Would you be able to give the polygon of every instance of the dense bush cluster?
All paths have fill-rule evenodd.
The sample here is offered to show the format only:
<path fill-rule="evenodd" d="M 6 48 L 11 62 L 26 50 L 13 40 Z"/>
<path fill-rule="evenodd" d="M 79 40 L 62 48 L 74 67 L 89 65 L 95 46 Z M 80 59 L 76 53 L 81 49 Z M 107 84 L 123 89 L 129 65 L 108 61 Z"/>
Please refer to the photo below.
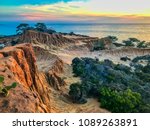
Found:
<path fill-rule="evenodd" d="M 126 40 L 124 40 L 120 43 L 116 42 L 118 41 L 118 38 L 115 36 L 109 36 L 102 38 L 97 41 L 93 44 L 93 50 L 95 51 L 99 50 L 103 50 L 107 48 L 105 48 L 106 45 L 105 44 L 107 43 L 115 45 L 117 47 L 124 47 L 122 46 L 127 47 L 134 47 L 141 48 L 145 48 L 149 47 L 149 45 L 150 43 L 145 41 L 140 41 L 139 39 L 135 38 L 129 38 Z M 109 42 L 106 42 L 107 41 Z"/>
<path fill-rule="evenodd" d="M 126 46 L 131 46 L 139 48 L 147 48 L 149 44 L 149 42 L 143 41 L 138 40 L 140 39 L 134 38 L 129 38 L 128 40 L 124 40 L 123 43 L 125 43 L 125 47 Z M 125 41 L 126 41 L 127 42 L 125 42 Z"/>
<path fill-rule="evenodd" d="M 82 103 L 86 102 L 86 99 L 90 97 L 95 97 L 99 99 L 102 105 L 102 107 L 104 107 L 113 112 L 150 112 L 150 65 L 148 62 L 146 66 L 138 65 L 132 61 L 132 66 L 126 66 L 122 64 L 115 64 L 111 61 L 109 60 L 99 61 L 95 59 L 87 58 L 75 58 L 72 62 L 73 72 L 75 76 L 79 76 L 80 77 L 82 82 L 81 83 L 73 84 L 70 86 L 70 91 L 69 93 L 74 102 L 78 103 Z M 133 65 L 134 63 L 135 65 L 134 67 Z"/>
<path fill-rule="evenodd" d="M 136 63 L 140 61 L 140 60 L 144 60 L 150 63 L 150 55 L 146 55 L 142 56 L 138 56 L 131 61 L 135 63 Z"/>
<path fill-rule="evenodd" d="M 75 84 L 71 84 L 70 89 L 69 95 L 71 96 L 73 102 L 76 103 L 86 103 L 87 102 L 85 98 L 84 97 L 84 90 L 82 89 L 82 85 L 79 83 L 73 83 Z"/>
<path fill-rule="evenodd" d="M 100 96 L 101 106 L 106 108 L 110 110 L 112 111 L 110 112 L 125 112 L 123 113 L 132 112 L 138 112 L 139 109 L 142 102 L 141 97 L 141 95 L 139 93 L 131 91 L 131 89 L 128 89 L 124 91 L 119 91 L 119 92 L 115 90 L 111 90 L 110 88 L 106 87 L 102 87 L 100 90 Z"/>
<path fill-rule="evenodd" d="M 126 40 L 123 40 L 122 43 L 126 46 L 134 47 L 141 48 L 147 48 L 149 44 L 149 42 L 143 41 L 138 40 L 140 39 L 134 38 L 130 38 Z"/>
<path fill-rule="evenodd" d="M 92 50 L 93 51 L 104 50 L 105 49 L 105 45 L 103 40 L 99 39 L 98 41 L 94 43 Z"/>

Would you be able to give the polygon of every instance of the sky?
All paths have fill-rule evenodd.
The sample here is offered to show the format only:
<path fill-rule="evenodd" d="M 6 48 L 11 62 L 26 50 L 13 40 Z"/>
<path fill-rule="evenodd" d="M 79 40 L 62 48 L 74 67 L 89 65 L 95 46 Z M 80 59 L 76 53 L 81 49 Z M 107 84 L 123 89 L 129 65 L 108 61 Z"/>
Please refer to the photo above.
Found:
<path fill-rule="evenodd" d="M 81 22 L 86 23 L 84 22 L 91 23 L 150 23 L 150 0 L 1 0 L 0 3 L 0 21 L 47 21 L 68 22 Z"/>

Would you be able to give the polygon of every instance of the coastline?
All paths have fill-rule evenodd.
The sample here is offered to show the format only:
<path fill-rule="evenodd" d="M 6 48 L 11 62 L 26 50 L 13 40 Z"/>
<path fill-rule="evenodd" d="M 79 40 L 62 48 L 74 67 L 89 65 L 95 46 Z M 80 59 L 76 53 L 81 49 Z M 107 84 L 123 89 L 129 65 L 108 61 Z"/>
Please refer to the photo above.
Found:
<path fill-rule="evenodd" d="M 0 73 L 6 78 L 9 83 L 15 82 L 19 83 L 19 88 L 17 87 L 11 90 L 9 95 L 4 98 L 1 94 L 0 103 L 0 107 L 3 112 L 41 112 L 64 113 L 73 112 L 78 113 L 82 112 L 95 113 L 109 113 L 112 109 L 102 105 L 104 105 L 103 99 L 99 102 L 97 97 L 92 96 L 89 98 L 82 96 L 75 102 L 70 94 L 71 88 L 70 86 L 79 82 L 82 86 L 82 83 L 89 82 L 88 84 L 92 84 L 92 74 L 94 74 L 94 78 L 98 78 L 98 80 L 101 80 L 102 73 L 101 70 L 105 70 L 105 74 L 116 71 L 114 72 L 118 75 L 114 75 L 114 76 L 115 78 L 107 76 L 110 80 L 119 78 L 115 76 L 121 75 L 119 76 L 123 79 L 131 79 L 132 73 L 128 73 L 124 72 L 128 67 L 132 68 L 131 64 L 136 65 L 136 63 L 133 64 L 132 61 L 135 58 L 143 58 L 144 61 L 145 56 L 150 54 L 150 50 L 146 42 L 141 41 L 135 38 L 130 38 L 122 43 L 118 42 L 118 38 L 114 36 L 110 36 L 101 38 L 82 35 L 73 33 L 58 33 L 53 30 L 47 29 L 43 31 L 35 30 L 38 28 L 34 28 L 31 30 L 24 30 L 21 34 L 9 37 L 5 37 L 0 39 L 1 43 L 7 46 L 3 48 L 0 51 L 1 68 Z M 75 57 L 79 63 L 81 59 L 81 63 L 77 68 L 77 72 L 80 65 L 84 67 L 84 62 L 90 63 L 88 66 L 94 68 L 87 71 L 87 65 L 85 71 L 82 71 L 88 73 L 87 75 L 76 76 L 74 70 L 73 66 L 73 62 Z M 126 87 L 122 82 L 118 83 L 118 79 L 114 81 L 119 85 L 115 88 L 111 82 L 108 82 L 111 87 L 117 89 L 116 94 L 121 94 L 119 95 L 125 94 L 134 95 L 135 93 L 127 89 L 126 91 L 122 90 L 123 94 L 118 91 L 122 88 L 117 88 L 120 84 Z M 27 109 L 27 111 L 25 107 L 18 107 L 23 103 L 22 101 L 26 100 L 20 91 L 23 91 L 28 98 L 27 99 L 32 107 Z M 8 98 L 9 106 L 3 106 L 3 100 Z M 12 99 L 16 98 L 17 101 L 18 97 L 23 100 L 16 104 Z M 12 108 L 11 103 L 16 105 L 15 109 L 10 109 Z M 9 77 L 7 72 L 6 74 L 5 68 L 11 74 Z M 121 67 L 119 71 L 114 69 L 119 66 Z M 139 63 L 144 65 L 146 65 L 146 61 Z M 105 82 L 107 80 L 105 76 L 102 78 Z M 101 83 L 96 80 L 95 79 L 94 83 Z M 98 92 L 94 88 L 93 92 Z M 19 71 L 21 75 L 18 75 L 18 69 Z M 19 91 L 18 95 L 14 94 Z M 31 99 L 35 101 L 36 102 L 31 102 Z M 83 89 L 87 89 L 85 85 Z M 130 108 L 127 112 L 131 112 Z M 133 74 L 136 78 L 136 73 Z M 6 79 L 4 84 L 7 84 Z M 114 65 L 114 68 L 110 68 Z M 142 94 L 141 90 L 139 94 Z M 106 67 L 108 69 L 103 69 Z M 124 74 L 126 76 L 121 76 Z M 64 107 L 61 109 L 62 105 Z M 123 69 L 125 66 L 125 70 Z M 110 69 L 110 71 L 106 71 Z M 84 78 L 86 79 L 84 82 Z M 134 86 L 134 82 L 132 85 Z M 114 110 L 112 112 L 116 112 Z M 84 68 L 80 69 L 83 70 Z M 98 70 L 93 69 L 95 68 Z"/>
<path fill-rule="evenodd" d="M 128 37 L 133 37 L 137 38 L 141 40 L 150 41 L 150 37 L 148 32 L 150 32 L 150 29 L 149 24 L 139 23 L 126 23 L 128 24 L 120 23 L 121 24 L 115 23 L 103 23 L 97 24 L 89 23 L 85 24 L 79 23 L 70 23 L 72 24 L 66 23 L 59 23 L 55 22 L 57 23 L 47 23 L 48 27 L 55 29 L 57 32 L 68 33 L 73 32 L 77 34 L 85 35 L 93 37 L 99 37 L 99 38 L 108 36 L 109 35 L 117 36 L 119 38 L 119 42 L 120 41 L 130 38 Z M 18 22 L 13 24 L 9 24 L 12 22 L 7 22 L 5 26 L 0 26 L 1 29 L 0 34 L 3 35 L 8 35 L 9 32 L 9 35 L 13 35 L 16 34 L 16 26 L 20 23 Z M 34 24 L 34 22 L 31 23 L 31 25 L 29 21 L 29 23 L 32 27 Z"/>

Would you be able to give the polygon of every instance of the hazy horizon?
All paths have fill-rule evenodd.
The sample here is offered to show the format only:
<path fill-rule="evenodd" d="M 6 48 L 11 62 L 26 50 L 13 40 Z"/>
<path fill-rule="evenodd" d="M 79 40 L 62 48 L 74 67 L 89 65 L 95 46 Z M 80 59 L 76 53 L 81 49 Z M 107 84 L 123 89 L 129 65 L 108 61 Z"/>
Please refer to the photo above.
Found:
<path fill-rule="evenodd" d="M 122 39 L 128 37 L 134 36 L 141 39 L 150 41 L 150 26 L 149 28 L 150 22 L 150 1 L 144 0 L 85 0 L 24 0 L 20 1 L 16 0 L 11 0 L 7 1 L 0 1 L 0 29 L 1 27 L 0 34 L 3 35 L 10 35 L 15 34 L 16 30 L 16 26 L 21 23 L 27 23 L 33 26 L 36 22 L 41 22 L 45 23 L 48 27 L 52 27 L 54 29 L 59 32 L 73 32 L 91 36 L 96 36 L 100 37 L 110 35 L 116 35 Z"/>
<path fill-rule="evenodd" d="M 105 37 L 109 35 L 117 36 L 119 39 L 119 41 L 128 39 L 129 37 L 133 37 L 137 38 L 141 40 L 150 41 L 150 24 L 141 23 L 143 24 L 135 23 L 136 24 L 123 23 L 125 24 L 117 23 L 97 23 L 99 24 L 91 23 L 70 23 L 65 23 L 48 22 L 46 23 L 47 27 L 50 27 L 58 32 L 62 32 L 67 33 L 74 32 L 74 33 L 86 35 L 94 37 Z M 20 24 L 22 22 L 0 22 L 0 35 L 11 35 L 16 34 L 16 26 Z M 30 26 L 34 26 L 36 22 L 26 22 L 30 24 Z"/>

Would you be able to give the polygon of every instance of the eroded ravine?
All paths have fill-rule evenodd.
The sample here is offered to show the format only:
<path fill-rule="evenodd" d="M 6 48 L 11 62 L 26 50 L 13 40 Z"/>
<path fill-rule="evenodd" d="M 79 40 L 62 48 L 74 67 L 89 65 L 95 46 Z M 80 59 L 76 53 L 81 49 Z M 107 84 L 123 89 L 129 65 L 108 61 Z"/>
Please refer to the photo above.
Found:
<path fill-rule="evenodd" d="M 150 54 L 150 49 L 124 48 L 110 50 L 96 51 L 90 51 L 91 44 L 98 38 L 94 38 L 79 36 L 74 36 L 52 35 L 44 33 L 40 33 L 33 31 L 26 33 L 21 36 L 22 42 L 27 41 L 31 43 L 26 44 L 20 43 L 22 44 L 12 47 L 6 47 L 0 51 L 0 75 L 4 76 L 5 79 L 4 84 L 9 85 L 13 82 L 17 82 L 18 86 L 10 91 L 9 97 L 0 96 L 0 112 L 93 112 L 108 112 L 107 110 L 100 108 L 100 103 L 96 99 L 90 98 L 86 104 L 74 104 L 70 99 L 68 94 L 69 90 L 69 86 L 73 83 L 80 82 L 80 79 L 73 75 L 71 66 L 72 60 L 76 57 L 84 57 L 97 58 L 100 60 L 109 59 L 116 63 L 129 64 L 129 61 L 125 62 L 120 60 L 121 57 L 127 56 L 132 59 L 137 56 L 145 55 Z"/>
<path fill-rule="evenodd" d="M 60 87 L 59 91 L 52 87 L 51 90 L 51 103 L 53 104 L 52 106 L 60 112 L 108 112 L 107 110 L 100 108 L 100 104 L 96 99 L 90 98 L 86 104 L 73 104 L 68 97 L 69 87 L 72 83 L 79 82 L 80 82 L 80 79 L 76 77 L 73 76 L 71 64 L 73 58 L 74 59 L 76 57 L 84 57 L 99 58 L 99 60 L 109 59 L 114 61 L 116 63 L 129 64 L 129 62 L 124 63 L 126 62 L 120 60 L 120 58 L 124 56 L 128 56 L 131 58 L 133 58 L 137 56 L 145 55 L 150 53 L 150 50 L 148 49 L 142 49 L 130 48 L 114 50 L 110 50 L 98 51 L 91 52 L 87 46 L 83 41 L 79 41 L 78 39 L 78 42 L 74 45 L 69 45 L 69 47 L 67 47 L 59 48 L 55 50 L 47 49 L 47 51 L 51 56 L 49 59 L 47 54 L 45 57 L 44 53 L 39 59 L 37 56 L 39 68 L 41 68 L 41 70 L 46 70 L 51 66 L 53 66 L 54 62 L 56 59 L 54 56 L 63 61 L 63 70 L 62 72 L 58 74 L 65 82 L 66 84 L 62 87 Z M 82 49 L 81 47 L 82 45 Z M 53 54 L 53 58 L 52 56 Z"/>

